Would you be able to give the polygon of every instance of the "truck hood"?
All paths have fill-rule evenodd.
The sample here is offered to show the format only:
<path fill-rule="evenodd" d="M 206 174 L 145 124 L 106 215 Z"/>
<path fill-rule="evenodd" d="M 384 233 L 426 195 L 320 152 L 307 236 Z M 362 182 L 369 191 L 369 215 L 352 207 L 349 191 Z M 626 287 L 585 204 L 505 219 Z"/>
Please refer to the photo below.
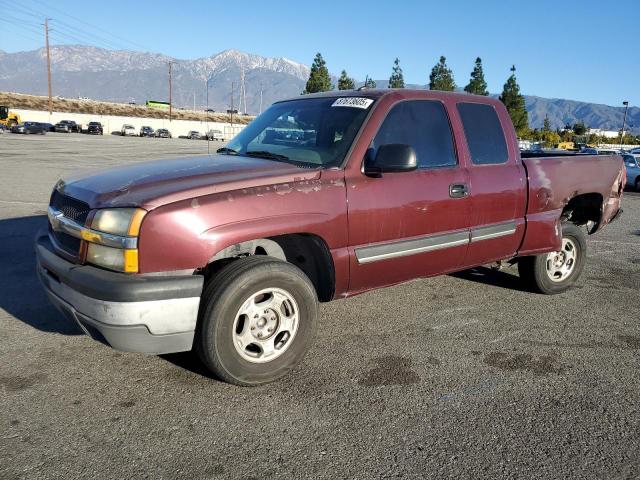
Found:
<path fill-rule="evenodd" d="M 141 163 L 129 166 L 106 170 L 88 175 L 73 177 L 59 181 L 56 188 L 60 193 L 84 201 L 92 208 L 125 207 L 140 207 L 150 210 L 166 204 L 211 194 L 262 186 L 316 179 L 320 176 L 320 170 L 308 170 L 284 163 L 270 160 L 227 155 L 198 156 Z"/>

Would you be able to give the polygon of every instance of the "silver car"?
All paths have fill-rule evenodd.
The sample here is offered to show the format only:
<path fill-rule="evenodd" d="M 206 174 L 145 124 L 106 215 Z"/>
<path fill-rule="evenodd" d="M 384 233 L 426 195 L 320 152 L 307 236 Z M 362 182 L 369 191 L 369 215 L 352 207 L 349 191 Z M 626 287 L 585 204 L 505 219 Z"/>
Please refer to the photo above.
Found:
<path fill-rule="evenodd" d="M 636 191 L 640 191 L 640 168 L 639 163 L 640 159 L 640 155 L 623 154 L 623 158 L 626 170 L 627 184 L 629 187 L 635 189 Z"/>

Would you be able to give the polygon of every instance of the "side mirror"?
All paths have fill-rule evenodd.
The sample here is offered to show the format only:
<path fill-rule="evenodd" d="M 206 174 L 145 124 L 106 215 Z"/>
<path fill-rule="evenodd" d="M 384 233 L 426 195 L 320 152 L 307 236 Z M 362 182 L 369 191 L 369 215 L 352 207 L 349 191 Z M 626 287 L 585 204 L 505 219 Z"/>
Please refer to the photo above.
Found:
<path fill-rule="evenodd" d="M 377 178 L 381 177 L 383 173 L 396 173 L 413 171 L 417 169 L 417 160 L 415 151 L 412 146 L 401 144 L 387 144 L 379 147 L 378 148 L 374 159 L 369 153 L 364 161 L 364 174 L 371 177 Z"/>

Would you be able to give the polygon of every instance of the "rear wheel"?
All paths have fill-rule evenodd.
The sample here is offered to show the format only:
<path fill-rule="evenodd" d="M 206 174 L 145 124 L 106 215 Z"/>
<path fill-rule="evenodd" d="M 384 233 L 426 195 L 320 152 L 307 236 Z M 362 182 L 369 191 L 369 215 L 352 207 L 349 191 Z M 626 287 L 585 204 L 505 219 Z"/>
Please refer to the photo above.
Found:
<path fill-rule="evenodd" d="M 222 269 L 207 285 L 202 300 L 201 315 L 194 345 L 196 351 L 206 367 L 222 380 L 241 386 L 255 386 L 271 382 L 285 375 L 301 361 L 315 334 L 317 318 L 317 300 L 314 287 L 304 273 L 292 264 L 270 257 L 254 256 L 236 260 Z"/>
<path fill-rule="evenodd" d="M 564 292 L 572 286 L 581 275 L 586 258 L 586 243 L 584 233 L 578 226 L 569 223 L 563 225 L 562 230 L 563 234 L 561 251 L 530 257 L 524 257 L 519 261 L 518 266 L 520 277 L 535 291 L 546 294 L 556 294 Z"/>
<path fill-rule="evenodd" d="M 636 178 L 634 186 L 636 191 L 640 191 L 640 177 Z"/>

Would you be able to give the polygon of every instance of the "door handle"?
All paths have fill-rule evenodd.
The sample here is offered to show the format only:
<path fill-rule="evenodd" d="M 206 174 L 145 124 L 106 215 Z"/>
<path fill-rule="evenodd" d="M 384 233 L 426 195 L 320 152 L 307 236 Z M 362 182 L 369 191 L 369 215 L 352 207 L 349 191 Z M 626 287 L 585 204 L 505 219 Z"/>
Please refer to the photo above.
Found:
<path fill-rule="evenodd" d="M 467 196 L 469 192 L 468 187 L 466 184 L 451 184 L 449 187 L 449 196 L 452 198 L 463 198 Z"/>

